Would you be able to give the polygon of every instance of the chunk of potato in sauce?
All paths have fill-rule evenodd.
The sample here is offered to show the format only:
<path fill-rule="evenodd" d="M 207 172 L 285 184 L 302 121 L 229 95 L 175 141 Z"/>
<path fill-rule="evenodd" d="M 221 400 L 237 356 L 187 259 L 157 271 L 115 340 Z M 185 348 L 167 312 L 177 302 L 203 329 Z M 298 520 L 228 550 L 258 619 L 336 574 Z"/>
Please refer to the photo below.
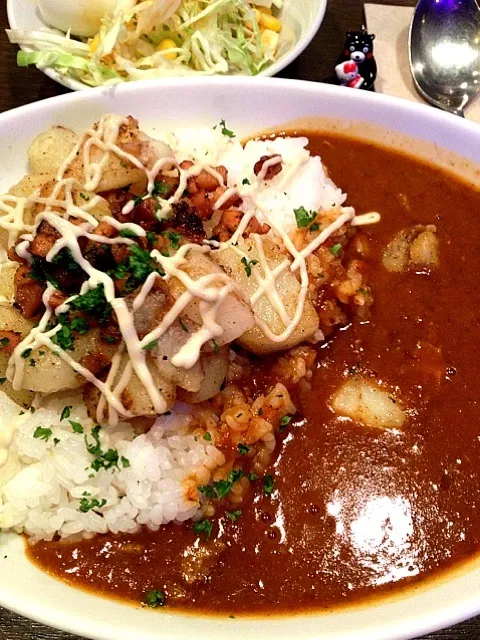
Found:
<path fill-rule="evenodd" d="M 242 613 L 276 613 L 332 607 L 405 587 L 474 556 L 480 549 L 480 484 L 478 480 L 480 405 L 480 378 L 478 370 L 480 260 L 480 225 L 474 223 L 480 210 L 480 192 L 445 173 L 394 151 L 328 133 L 312 137 L 311 147 L 321 155 L 332 179 L 349 195 L 348 201 L 361 213 L 374 210 L 382 213 L 382 222 L 361 232 L 374 300 L 371 319 L 336 332 L 320 351 L 311 391 L 303 396 L 301 419 L 293 419 L 279 438 L 276 462 L 270 471 L 274 479 L 274 493 L 264 495 L 261 480 L 241 507 L 242 515 L 234 522 L 221 515 L 209 542 L 199 539 L 196 546 L 225 545 L 221 554 L 199 552 L 199 580 L 191 581 L 183 559 L 198 539 L 190 523 L 165 527 L 157 532 L 142 531 L 137 534 L 102 537 L 87 541 L 39 544 L 28 550 L 35 562 L 74 585 L 139 602 L 150 588 L 165 590 L 167 608 L 231 615 Z M 337 418 L 328 403 L 347 376 L 377 380 L 384 389 L 400 389 L 402 405 L 409 409 L 408 422 L 401 430 L 369 429 L 355 422 Z M 439 248 L 439 267 L 426 272 L 389 273 L 382 265 L 382 251 L 396 234 L 415 225 L 436 225 Z M 249 383 L 252 394 L 270 381 L 262 379 L 262 367 L 257 366 Z M 201 564 L 207 556 L 213 563 Z"/>

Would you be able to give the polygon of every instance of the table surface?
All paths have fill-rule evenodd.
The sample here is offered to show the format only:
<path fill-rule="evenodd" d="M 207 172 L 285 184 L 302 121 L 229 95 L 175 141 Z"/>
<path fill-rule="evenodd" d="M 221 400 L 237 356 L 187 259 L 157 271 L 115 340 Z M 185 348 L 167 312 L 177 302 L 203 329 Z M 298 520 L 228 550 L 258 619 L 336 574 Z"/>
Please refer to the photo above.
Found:
<path fill-rule="evenodd" d="M 309 47 L 299 58 L 280 74 L 284 77 L 315 81 L 331 81 L 333 68 L 347 30 L 360 28 L 364 19 L 362 0 L 329 0 L 326 16 L 319 32 Z M 18 70 L 16 66 L 16 47 L 9 44 L 3 30 L 8 26 L 5 5 L 5 0 L 0 0 L 0 112 L 35 101 L 68 92 L 66 89 L 55 83 L 35 68 Z M 76 640 L 75 636 L 51 629 L 37 623 L 25 619 L 0 608 L 0 640 Z M 480 617 L 451 628 L 425 637 L 438 640 L 480 640 Z M 381 4 L 414 5 L 415 0 L 376 0 Z"/>

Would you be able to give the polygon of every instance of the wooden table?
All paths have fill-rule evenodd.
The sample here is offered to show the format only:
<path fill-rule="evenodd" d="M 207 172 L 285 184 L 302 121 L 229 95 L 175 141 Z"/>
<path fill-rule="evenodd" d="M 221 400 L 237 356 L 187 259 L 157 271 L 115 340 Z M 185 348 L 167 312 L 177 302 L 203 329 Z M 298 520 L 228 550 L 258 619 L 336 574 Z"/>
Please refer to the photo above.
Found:
<path fill-rule="evenodd" d="M 331 81 L 334 64 L 341 48 L 346 30 L 360 28 L 364 19 L 362 0 L 330 0 L 324 21 L 319 32 L 307 50 L 292 64 L 279 75 L 284 77 L 315 81 Z M 3 30 L 8 26 L 5 5 L 5 0 L 0 0 L 0 112 L 32 102 L 67 92 L 67 90 L 55 83 L 35 68 L 18 70 L 16 64 L 16 47 L 9 44 Z M 0 608 L 0 640 L 76 640 L 74 636 L 48 628 L 20 617 Z M 444 640 L 480 640 L 480 617 L 452 628 L 426 637 Z M 414 5 L 416 0 L 375 0 L 382 4 Z M 33 593 L 26 597 L 36 597 Z"/>

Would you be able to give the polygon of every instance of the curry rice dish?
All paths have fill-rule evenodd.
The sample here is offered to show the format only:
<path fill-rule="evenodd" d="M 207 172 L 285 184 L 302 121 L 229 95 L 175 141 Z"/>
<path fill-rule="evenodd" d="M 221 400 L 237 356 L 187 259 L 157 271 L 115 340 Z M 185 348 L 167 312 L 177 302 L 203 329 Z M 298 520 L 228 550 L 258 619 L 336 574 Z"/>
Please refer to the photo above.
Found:
<path fill-rule="evenodd" d="M 475 285 L 480 274 L 478 225 L 470 224 L 480 206 L 479 190 L 442 171 L 392 150 L 329 133 L 268 136 L 242 144 L 224 120 L 209 129 L 186 129 L 162 133 L 157 141 L 141 132 L 134 118 L 107 115 L 80 136 L 59 126 L 35 138 L 29 150 L 30 173 L 0 199 L 2 256 L 0 280 L 0 364 L 2 371 L 0 450 L 0 528 L 27 535 L 29 556 L 39 566 L 72 584 L 149 606 L 229 613 L 282 612 L 329 607 L 409 584 L 474 555 L 479 545 L 477 462 L 480 448 L 477 361 L 474 347 L 479 318 Z"/>

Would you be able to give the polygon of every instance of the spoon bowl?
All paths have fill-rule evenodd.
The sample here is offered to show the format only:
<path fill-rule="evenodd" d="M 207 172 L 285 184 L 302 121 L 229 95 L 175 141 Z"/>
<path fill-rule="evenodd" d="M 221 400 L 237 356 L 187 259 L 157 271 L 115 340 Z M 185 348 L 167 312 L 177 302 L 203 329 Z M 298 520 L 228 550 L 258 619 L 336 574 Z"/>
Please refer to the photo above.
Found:
<path fill-rule="evenodd" d="M 434 106 L 463 117 L 466 105 L 480 90 L 480 6 L 477 0 L 419 0 L 411 23 L 409 44 L 410 66 L 415 86 L 420 95 Z"/>

